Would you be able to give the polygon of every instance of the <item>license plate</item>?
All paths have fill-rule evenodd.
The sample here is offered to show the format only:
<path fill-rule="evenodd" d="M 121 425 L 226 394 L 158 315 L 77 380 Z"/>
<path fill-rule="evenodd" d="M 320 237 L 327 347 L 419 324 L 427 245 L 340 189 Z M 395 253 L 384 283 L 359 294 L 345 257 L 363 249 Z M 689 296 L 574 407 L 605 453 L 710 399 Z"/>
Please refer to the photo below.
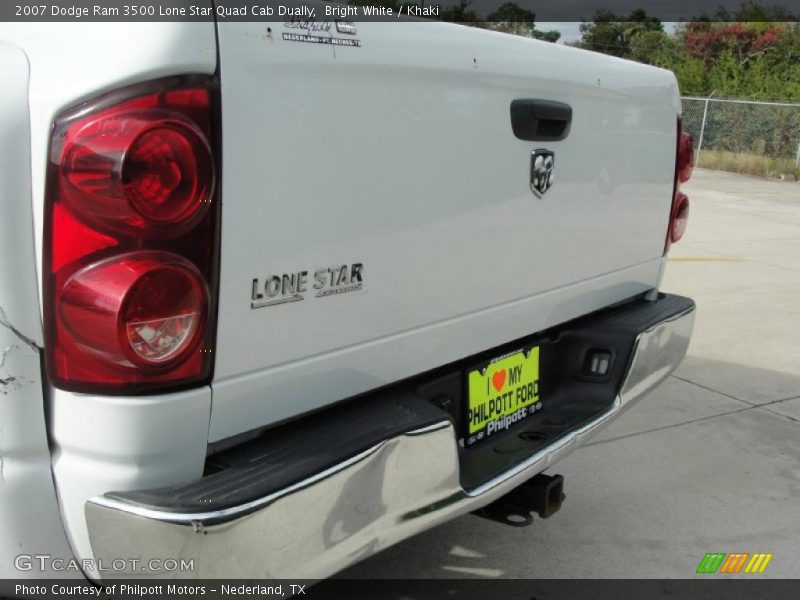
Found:
<path fill-rule="evenodd" d="M 495 359 L 483 368 L 470 371 L 467 378 L 468 391 L 467 414 L 467 430 L 465 438 L 465 445 L 470 445 L 505 431 L 513 425 L 530 416 L 542 407 L 539 395 L 539 347 L 534 347 L 527 350 L 517 352 Z"/>

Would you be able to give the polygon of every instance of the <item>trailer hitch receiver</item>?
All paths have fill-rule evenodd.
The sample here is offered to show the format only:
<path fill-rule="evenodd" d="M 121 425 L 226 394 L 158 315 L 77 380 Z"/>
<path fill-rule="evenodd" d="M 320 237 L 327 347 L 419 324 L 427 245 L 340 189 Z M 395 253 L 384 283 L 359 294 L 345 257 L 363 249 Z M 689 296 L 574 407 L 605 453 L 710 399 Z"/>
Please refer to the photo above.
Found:
<path fill-rule="evenodd" d="M 532 513 L 536 513 L 542 518 L 548 518 L 559 510 L 565 497 L 563 490 L 564 484 L 564 479 L 562 475 L 550 475 L 538 474 L 510 492 L 473 514 L 507 525 L 520 527 L 530 525 L 533 521 Z"/>

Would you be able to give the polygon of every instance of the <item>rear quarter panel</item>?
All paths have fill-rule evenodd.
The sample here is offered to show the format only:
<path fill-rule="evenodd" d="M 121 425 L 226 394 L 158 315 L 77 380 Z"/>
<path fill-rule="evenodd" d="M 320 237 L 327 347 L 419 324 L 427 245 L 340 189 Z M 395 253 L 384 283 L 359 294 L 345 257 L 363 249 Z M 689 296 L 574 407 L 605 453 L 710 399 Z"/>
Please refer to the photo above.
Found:
<path fill-rule="evenodd" d="M 8 147 L 12 152 L 23 136 L 30 138 L 30 153 L 13 155 L 25 171 L 23 179 L 30 193 L 3 195 L 3 211 L 11 204 L 30 213 L 29 244 L 15 244 L 1 260 L 9 258 L 25 273 L 27 288 L 0 280 L 3 292 L 28 311 L 33 333 L 27 333 L 41 345 L 41 285 L 42 225 L 46 167 L 53 120 L 64 110 L 118 87 L 172 75 L 214 73 L 217 67 L 214 23 L 78 23 L 26 23 L 0 24 L 0 39 L 19 47 L 29 62 L 29 86 L 23 90 L 2 71 L 5 94 L 10 84 L 30 113 L 29 122 L 17 122 L 15 141 Z M 28 366 L 35 365 L 36 384 L 25 389 L 37 391 L 24 411 L 47 412 L 47 431 L 43 419 L 39 427 L 21 425 L 21 431 L 48 453 L 40 457 L 50 482 L 55 484 L 63 524 L 56 511 L 48 524 L 41 520 L 43 534 L 55 536 L 65 528 L 72 548 L 78 558 L 92 557 L 83 508 L 87 499 L 113 489 L 134 489 L 187 481 L 201 476 L 206 454 L 211 398 L 209 386 L 172 394 L 129 398 L 64 392 L 40 380 L 38 359 L 26 358 Z M 30 504 L 1 514 L 28 528 L 35 521 Z M 2 162 L 1 169 L 13 169 L 14 161 Z M 3 237 L 3 245 L 19 238 Z"/>
<path fill-rule="evenodd" d="M 29 124 L 27 99 L 29 70 L 27 57 L 19 47 L 0 41 L 0 68 L 3 84 L 0 88 L 0 261 L 0 533 L 0 578 L 22 578 L 60 575 L 41 568 L 38 561 L 26 557 L 20 564 L 23 570 L 15 569 L 16 557 L 48 554 L 55 558 L 68 559 L 72 556 L 61 520 L 51 471 L 40 364 L 42 333 L 38 304 L 33 217 L 30 201 L 30 181 Z"/>

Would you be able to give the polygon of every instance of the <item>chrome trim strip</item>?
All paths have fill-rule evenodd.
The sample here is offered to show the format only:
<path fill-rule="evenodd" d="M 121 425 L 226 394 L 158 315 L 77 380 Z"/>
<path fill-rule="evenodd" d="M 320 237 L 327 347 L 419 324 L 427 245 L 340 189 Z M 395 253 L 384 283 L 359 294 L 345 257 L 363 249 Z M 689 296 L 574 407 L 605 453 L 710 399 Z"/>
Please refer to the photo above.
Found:
<path fill-rule="evenodd" d="M 693 328 L 695 307 L 693 306 L 684 311 L 662 320 L 638 335 L 634 343 L 631 359 L 622 382 L 619 395 L 624 406 L 645 395 L 677 368 L 687 351 Z"/>
<path fill-rule="evenodd" d="M 93 504 L 126 512 L 143 517 L 173 523 L 190 523 L 208 521 L 221 521 L 249 513 L 256 509 L 266 506 L 284 496 L 307 487 L 319 481 L 334 475 L 350 466 L 363 460 L 375 453 L 390 440 L 385 440 L 346 460 L 320 472 L 310 477 L 264 497 L 238 506 L 220 510 L 197 513 L 180 513 L 156 510 L 134 505 L 104 496 L 95 497 L 90 500 Z M 425 427 L 404 433 L 405 436 L 421 435 L 450 427 L 450 421 L 442 421 Z"/>
<path fill-rule="evenodd" d="M 416 435 L 420 435 L 431 432 L 446 428 L 450 425 L 450 421 L 442 421 L 428 426 L 406 432 L 402 435 L 412 436 Z"/>
<path fill-rule="evenodd" d="M 608 411 L 531 456 L 528 460 L 472 490 L 464 490 L 459 483 L 459 467 L 456 437 L 451 421 L 443 421 L 386 440 L 314 476 L 258 500 L 228 509 L 189 514 L 163 512 L 135 506 L 105 497 L 92 498 L 86 502 L 86 515 L 94 557 L 110 560 L 119 556 L 193 558 L 200 567 L 191 573 L 147 573 L 158 577 L 326 577 L 386 547 L 449 519 L 485 506 L 568 454 L 669 375 L 681 361 L 689 344 L 694 318 L 694 307 L 660 322 L 639 334 L 619 393 Z M 134 573 L 114 572 L 112 577 L 127 577 Z"/>
<path fill-rule="evenodd" d="M 267 506 L 276 500 L 293 492 L 304 489 L 341 471 L 352 465 L 362 461 L 379 450 L 386 442 L 384 441 L 356 455 L 313 476 L 266 496 L 250 502 L 226 509 L 196 513 L 179 513 L 164 511 L 159 511 L 127 503 L 103 496 L 93 498 L 89 501 L 96 505 L 123 511 L 142 517 L 172 523 L 189 523 L 209 521 L 221 521 L 249 513 L 256 509 Z"/>

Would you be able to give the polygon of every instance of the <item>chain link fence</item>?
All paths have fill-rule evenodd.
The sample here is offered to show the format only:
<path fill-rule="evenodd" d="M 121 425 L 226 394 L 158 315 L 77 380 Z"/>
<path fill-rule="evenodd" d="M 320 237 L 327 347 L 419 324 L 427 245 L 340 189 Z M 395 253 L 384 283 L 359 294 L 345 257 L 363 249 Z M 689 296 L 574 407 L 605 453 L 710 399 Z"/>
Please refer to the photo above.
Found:
<path fill-rule="evenodd" d="M 683 128 L 694 136 L 696 150 L 695 163 L 700 166 L 761 175 L 800 178 L 800 104 L 694 97 L 683 97 Z"/>

